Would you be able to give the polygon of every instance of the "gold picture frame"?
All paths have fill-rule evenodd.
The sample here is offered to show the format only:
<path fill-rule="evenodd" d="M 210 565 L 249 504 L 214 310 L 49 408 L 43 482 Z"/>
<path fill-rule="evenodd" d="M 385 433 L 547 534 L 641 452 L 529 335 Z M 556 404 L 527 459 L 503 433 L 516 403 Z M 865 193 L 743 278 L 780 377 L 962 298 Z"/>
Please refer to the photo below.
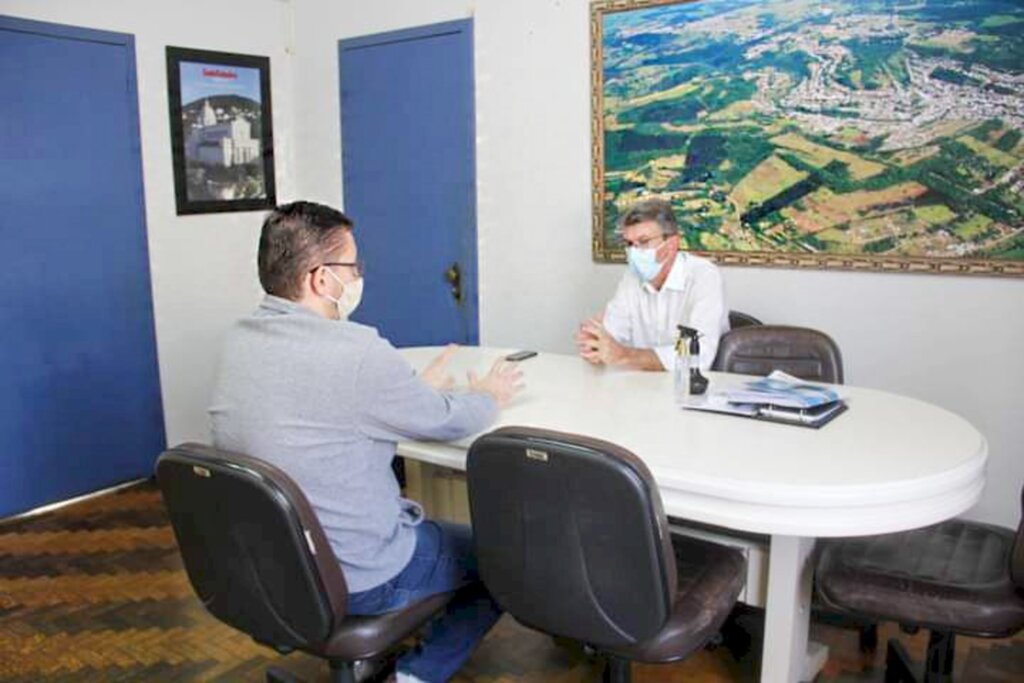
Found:
<path fill-rule="evenodd" d="M 895 9 L 887 16 L 871 15 L 854 0 L 821 2 L 698 0 L 599 0 L 591 4 L 592 166 L 592 254 L 596 262 L 625 262 L 623 249 L 614 239 L 614 215 L 632 200 L 658 195 L 671 201 L 681 219 L 682 246 L 724 265 L 1024 277 L 1024 101 L 1019 42 L 1010 42 L 1016 28 L 1024 29 L 1024 10 L 988 18 L 958 4 Z M 948 96 L 959 118 L 939 117 L 923 96 Z M 959 99 L 974 94 L 978 117 Z M 891 123 L 866 119 L 890 111 Z M 914 13 L 928 11 L 928 23 Z M 944 9 L 951 19 L 942 27 Z"/>

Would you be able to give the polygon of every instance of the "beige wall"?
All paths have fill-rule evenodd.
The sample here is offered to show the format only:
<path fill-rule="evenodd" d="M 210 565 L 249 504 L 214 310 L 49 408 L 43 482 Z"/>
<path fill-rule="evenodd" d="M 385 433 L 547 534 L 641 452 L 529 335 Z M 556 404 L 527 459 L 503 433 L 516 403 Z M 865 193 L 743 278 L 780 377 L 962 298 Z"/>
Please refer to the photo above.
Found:
<path fill-rule="evenodd" d="M 475 41 L 481 335 L 483 343 L 569 352 L 575 322 L 603 305 L 623 267 L 593 263 L 590 256 L 589 3 L 585 0 L 379 0 L 371 2 L 248 0 L 164 3 L 103 0 L 5 0 L 3 13 L 136 34 L 145 177 L 159 349 L 169 440 L 205 437 L 205 404 L 217 343 L 227 323 L 252 305 L 259 293 L 252 260 L 260 217 L 253 213 L 178 218 L 174 215 L 163 50 L 165 44 L 269 55 L 273 60 L 274 120 L 280 198 L 304 197 L 337 204 L 342 196 L 337 77 L 337 39 L 473 16 Z M 816 327 L 831 333 L 842 347 L 850 383 L 900 392 L 942 405 L 968 418 L 987 436 L 990 446 L 989 482 L 983 499 L 970 515 L 1011 526 L 1018 520 L 1018 495 L 1024 476 L 1024 429 L 1018 397 L 1024 380 L 1024 280 L 733 268 L 724 271 L 731 306 L 770 321 Z"/>

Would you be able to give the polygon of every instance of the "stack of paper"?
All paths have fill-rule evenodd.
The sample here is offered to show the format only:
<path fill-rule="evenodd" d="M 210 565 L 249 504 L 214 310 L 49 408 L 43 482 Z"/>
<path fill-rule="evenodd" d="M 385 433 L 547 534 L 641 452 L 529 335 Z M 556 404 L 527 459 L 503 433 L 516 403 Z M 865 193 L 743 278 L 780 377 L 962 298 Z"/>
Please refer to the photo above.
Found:
<path fill-rule="evenodd" d="M 748 403 L 800 409 L 807 409 L 841 400 L 839 394 L 831 387 L 824 385 L 810 384 L 780 371 L 775 371 L 767 377 L 746 383 L 743 387 L 725 392 L 728 401 L 734 403 Z"/>
<path fill-rule="evenodd" d="M 835 387 L 817 384 L 811 384 L 780 371 L 775 371 L 767 377 L 745 383 L 741 386 L 717 392 L 710 392 L 706 395 L 693 397 L 681 407 L 692 409 L 718 412 L 816 427 L 823 425 L 846 408 L 845 402 Z"/>

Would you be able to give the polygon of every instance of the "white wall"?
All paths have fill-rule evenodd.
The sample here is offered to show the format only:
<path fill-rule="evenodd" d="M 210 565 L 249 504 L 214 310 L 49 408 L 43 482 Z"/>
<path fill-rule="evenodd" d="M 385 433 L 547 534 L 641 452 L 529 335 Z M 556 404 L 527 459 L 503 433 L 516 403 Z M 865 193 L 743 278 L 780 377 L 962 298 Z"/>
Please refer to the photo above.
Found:
<path fill-rule="evenodd" d="M 302 197 L 337 204 L 342 196 L 337 77 L 337 39 L 473 16 L 475 20 L 478 154 L 478 193 L 481 332 L 483 343 L 569 352 L 576 321 L 598 309 L 609 295 L 623 267 L 592 263 L 590 252 L 589 4 L 587 0 L 378 0 L 374 2 L 233 0 L 144 3 L 121 0 L 3 0 L 2 13 L 129 33 L 136 35 L 146 199 L 161 372 L 169 442 L 207 436 L 205 410 L 220 337 L 230 321 L 249 310 L 260 294 L 253 261 L 261 215 L 254 213 L 176 217 L 174 207 L 163 47 L 167 44 L 271 56 L 278 194 L 282 200 Z M 731 306 L 773 322 L 807 325 L 828 331 L 842 346 L 849 382 L 901 392 L 931 401 L 964 415 L 988 437 L 991 456 L 987 491 L 971 516 L 1014 526 L 1019 516 L 1017 497 L 1024 475 L 1024 432 L 1017 396 L 1024 381 L 1024 280 L 729 268 L 724 270 Z"/>
<path fill-rule="evenodd" d="M 254 307 L 261 294 L 256 275 L 255 256 L 262 212 L 176 216 L 175 207 L 166 76 L 165 49 L 166 45 L 270 56 L 278 197 L 291 198 L 294 194 L 291 68 L 285 56 L 285 30 L 291 18 L 291 6 L 279 0 L 182 0 L 158 3 L 129 0 L 3 0 L 0 11 L 9 16 L 133 34 L 135 42 L 146 213 L 161 382 L 168 442 L 174 444 L 188 439 L 209 440 L 206 412 L 221 336 L 230 323 Z"/>
<path fill-rule="evenodd" d="M 296 5 L 296 90 L 300 103 L 319 102 L 297 110 L 296 156 L 299 161 L 299 188 L 312 197 L 334 202 L 341 184 L 338 122 L 336 41 L 342 38 L 467 17 L 475 19 L 481 336 L 484 344 L 572 352 L 572 329 L 582 317 L 597 310 L 610 294 L 623 266 L 593 264 L 590 249 L 590 121 L 589 4 L 587 0 L 516 0 L 379 0 L 373 3 L 347 3 L 319 0 Z M 925 399 L 964 415 L 987 436 L 990 447 L 989 479 L 984 498 L 970 515 L 1014 527 L 1020 515 L 1018 496 L 1024 475 L 1024 427 L 1019 408 L 1024 369 L 1024 280 L 938 276 L 825 272 L 729 267 L 724 271 L 731 306 L 772 322 L 812 326 L 829 332 L 842 347 L 849 383 L 886 389 Z M 330 101 L 318 100 L 326 90 Z"/>

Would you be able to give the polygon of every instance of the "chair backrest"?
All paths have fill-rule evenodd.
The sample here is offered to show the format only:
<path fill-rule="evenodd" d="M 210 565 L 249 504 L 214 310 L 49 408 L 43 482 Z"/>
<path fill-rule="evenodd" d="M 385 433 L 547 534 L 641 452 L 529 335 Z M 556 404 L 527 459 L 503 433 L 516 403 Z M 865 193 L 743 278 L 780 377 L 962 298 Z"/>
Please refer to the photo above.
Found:
<path fill-rule="evenodd" d="M 605 647 L 620 646 L 639 642 L 657 633 L 671 613 L 676 587 L 676 563 L 658 490 L 646 466 L 631 452 L 609 443 L 580 436 L 520 427 L 505 427 L 476 439 L 466 457 L 469 498 L 481 578 L 498 603 L 519 621 L 538 630 Z"/>
<path fill-rule="evenodd" d="M 1012 580 L 1018 589 L 1024 590 L 1024 487 L 1022 487 L 1021 494 L 1021 516 L 1015 538 L 1011 556 L 1011 566 L 1010 568 Z"/>
<path fill-rule="evenodd" d="M 844 380 L 842 360 L 838 345 L 825 333 L 808 328 L 777 325 L 759 325 L 733 330 L 722 336 L 713 369 L 728 372 L 766 376 L 776 369 L 805 380 L 841 384 Z"/>
<path fill-rule="evenodd" d="M 267 645 L 282 648 L 315 648 L 329 637 L 344 615 L 348 594 L 341 569 L 306 498 L 287 475 L 264 461 L 198 444 L 183 444 L 161 454 L 156 465 L 157 478 L 190 582 L 207 609 L 219 619 Z"/>
<path fill-rule="evenodd" d="M 739 311 L 731 310 L 728 315 L 730 330 L 733 330 L 745 327 L 763 325 L 762 321 L 753 316 Z"/>

